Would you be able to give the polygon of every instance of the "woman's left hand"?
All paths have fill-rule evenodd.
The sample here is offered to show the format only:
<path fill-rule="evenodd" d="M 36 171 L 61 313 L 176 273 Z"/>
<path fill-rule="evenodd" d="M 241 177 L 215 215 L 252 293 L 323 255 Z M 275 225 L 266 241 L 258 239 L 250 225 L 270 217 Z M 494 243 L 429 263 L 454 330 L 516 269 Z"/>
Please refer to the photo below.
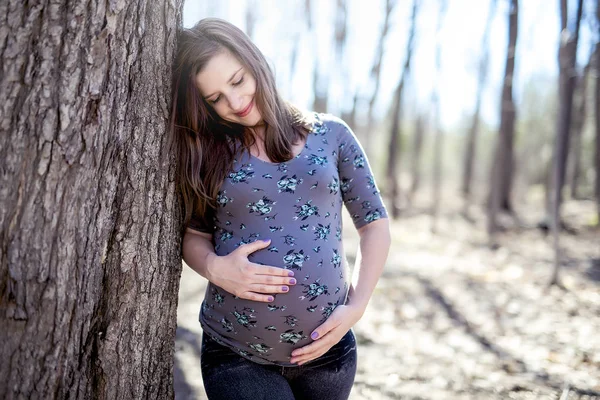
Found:
<path fill-rule="evenodd" d="M 326 353 L 332 347 L 339 342 L 342 338 L 358 320 L 362 317 L 364 310 L 351 305 L 341 305 L 336 307 L 328 319 L 311 333 L 311 337 L 315 342 L 295 350 L 291 353 L 292 357 L 290 362 L 300 365 L 317 358 Z"/>

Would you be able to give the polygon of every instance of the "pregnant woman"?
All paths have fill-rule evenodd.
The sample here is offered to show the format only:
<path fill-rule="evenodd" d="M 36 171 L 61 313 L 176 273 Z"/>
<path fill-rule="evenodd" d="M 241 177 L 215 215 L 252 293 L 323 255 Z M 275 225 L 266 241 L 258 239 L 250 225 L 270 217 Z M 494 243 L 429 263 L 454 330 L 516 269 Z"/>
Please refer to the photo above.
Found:
<path fill-rule="evenodd" d="M 172 129 L 178 153 L 178 184 L 184 201 L 185 223 L 183 257 L 188 266 L 210 281 L 199 313 L 203 332 L 201 362 L 204 385 L 209 399 L 348 399 L 356 371 L 356 345 L 351 328 L 362 316 L 384 265 L 390 245 L 388 218 L 365 154 L 350 128 L 340 119 L 327 114 L 304 113 L 279 97 L 273 75 L 263 55 L 243 32 L 226 21 L 211 18 L 202 20 L 192 28 L 181 31 L 174 73 L 174 91 Z M 342 236 L 342 205 L 347 208 L 361 239 L 352 281 L 348 276 Z"/>

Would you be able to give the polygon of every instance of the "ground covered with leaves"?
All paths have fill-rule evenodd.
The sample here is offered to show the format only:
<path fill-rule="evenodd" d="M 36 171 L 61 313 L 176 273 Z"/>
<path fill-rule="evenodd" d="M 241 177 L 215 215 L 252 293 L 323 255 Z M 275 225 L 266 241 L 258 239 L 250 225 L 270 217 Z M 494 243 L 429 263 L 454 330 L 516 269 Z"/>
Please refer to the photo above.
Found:
<path fill-rule="evenodd" d="M 564 261 L 559 275 L 564 288 L 548 286 L 554 262 L 553 241 L 534 225 L 542 216 L 535 210 L 521 210 L 519 223 L 507 223 L 509 228 L 498 237 L 499 248 L 490 250 L 485 232 L 485 218 L 475 212 L 471 223 L 456 212 L 448 212 L 438 219 L 436 234 L 431 233 L 431 218 L 425 214 L 406 215 L 393 224 L 393 244 L 386 268 L 366 313 L 354 329 L 359 345 L 359 367 L 350 399 L 600 399 L 600 230 L 589 223 L 595 211 L 592 202 L 565 203 L 562 214 L 571 231 L 562 233 L 560 238 Z M 205 286 L 204 280 L 185 265 L 181 281 L 176 348 L 175 386 L 177 400 L 206 398 L 202 385 L 199 360 L 201 337 L 198 314 Z M 358 239 L 347 222 L 345 238 L 351 265 Z"/>

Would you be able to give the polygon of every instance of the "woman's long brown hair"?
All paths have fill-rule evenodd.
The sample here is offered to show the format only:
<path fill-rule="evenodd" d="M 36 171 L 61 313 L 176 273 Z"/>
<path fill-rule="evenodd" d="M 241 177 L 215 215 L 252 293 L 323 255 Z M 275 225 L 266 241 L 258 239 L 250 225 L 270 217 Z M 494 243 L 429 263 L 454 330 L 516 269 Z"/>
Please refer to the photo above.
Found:
<path fill-rule="evenodd" d="M 276 90 L 274 76 L 263 54 L 240 29 L 221 19 L 207 18 L 200 21 L 192 29 L 183 29 L 178 36 L 178 48 L 173 73 L 173 98 L 171 122 L 171 137 L 177 156 L 177 183 L 184 205 L 184 227 L 188 224 L 193 214 L 204 221 L 206 226 L 213 226 L 212 218 L 216 205 L 215 201 L 220 187 L 232 165 L 235 154 L 242 149 L 249 151 L 255 139 L 244 126 L 222 120 L 204 99 L 195 84 L 195 78 L 213 56 L 225 50 L 229 50 L 256 79 L 255 103 L 262 116 L 266 128 L 264 138 L 266 155 L 274 162 L 283 162 L 292 159 L 292 145 L 305 137 L 310 129 L 310 121 L 298 109 L 282 100 Z"/>

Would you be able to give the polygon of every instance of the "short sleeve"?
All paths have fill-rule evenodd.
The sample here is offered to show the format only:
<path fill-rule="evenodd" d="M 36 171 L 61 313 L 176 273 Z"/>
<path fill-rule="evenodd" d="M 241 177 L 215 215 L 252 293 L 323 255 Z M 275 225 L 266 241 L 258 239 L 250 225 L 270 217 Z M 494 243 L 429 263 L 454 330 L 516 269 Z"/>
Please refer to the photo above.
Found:
<path fill-rule="evenodd" d="M 189 228 L 200 232 L 212 234 L 214 231 L 214 223 L 210 224 L 214 219 L 213 212 L 209 212 L 207 217 L 205 218 L 200 217 L 197 213 L 194 212 L 188 224 L 187 223 L 187 228 Z"/>
<path fill-rule="evenodd" d="M 387 211 L 377 186 L 365 152 L 355 135 L 346 123 L 339 119 L 334 120 L 337 131 L 338 159 L 338 167 L 340 182 L 340 189 L 343 201 L 352 218 L 354 224 L 357 229 L 381 218 L 387 218 Z"/>

